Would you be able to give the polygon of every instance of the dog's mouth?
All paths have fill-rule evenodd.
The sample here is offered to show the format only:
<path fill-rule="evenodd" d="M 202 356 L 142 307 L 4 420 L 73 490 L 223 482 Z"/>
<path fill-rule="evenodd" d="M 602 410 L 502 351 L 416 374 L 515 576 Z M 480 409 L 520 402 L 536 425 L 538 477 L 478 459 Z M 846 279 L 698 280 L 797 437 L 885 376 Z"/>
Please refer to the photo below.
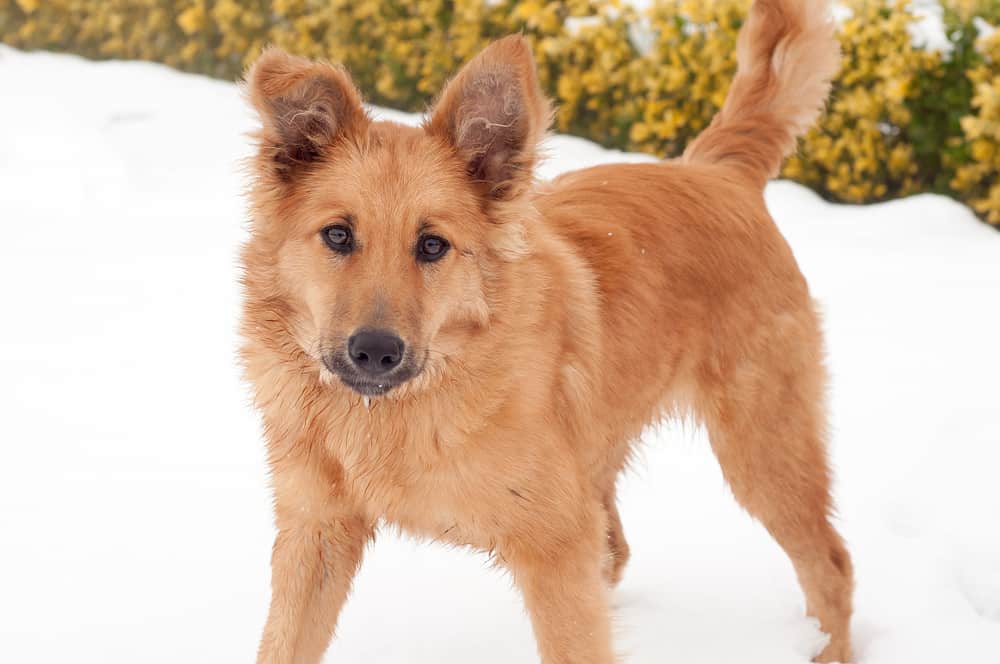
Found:
<path fill-rule="evenodd" d="M 394 378 L 385 378 L 374 380 L 337 374 L 338 377 L 343 384 L 358 393 L 364 396 L 380 396 L 387 393 L 408 379 L 399 380 Z"/>
<path fill-rule="evenodd" d="M 423 363 L 407 361 L 392 371 L 379 375 L 368 375 L 358 370 L 338 356 L 328 356 L 323 359 L 323 365 L 345 386 L 364 397 L 372 397 L 384 395 L 403 384 L 409 381 L 420 373 L 423 368 Z"/>

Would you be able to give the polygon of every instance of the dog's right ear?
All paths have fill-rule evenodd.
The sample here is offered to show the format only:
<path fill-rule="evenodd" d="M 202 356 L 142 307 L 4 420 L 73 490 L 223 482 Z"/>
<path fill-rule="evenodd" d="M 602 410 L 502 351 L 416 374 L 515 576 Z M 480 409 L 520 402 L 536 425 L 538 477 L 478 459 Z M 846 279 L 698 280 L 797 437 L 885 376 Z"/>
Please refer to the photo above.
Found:
<path fill-rule="evenodd" d="M 363 131 L 368 122 L 359 94 L 346 71 L 339 67 L 290 55 L 277 48 L 269 48 L 257 59 L 246 75 L 246 86 L 250 100 L 260 116 L 263 126 L 260 135 L 261 156 L 270 160 L 277 175 L 287 180 L 296 173 L 322 159 L 330 148 L 339 141 Z"/>

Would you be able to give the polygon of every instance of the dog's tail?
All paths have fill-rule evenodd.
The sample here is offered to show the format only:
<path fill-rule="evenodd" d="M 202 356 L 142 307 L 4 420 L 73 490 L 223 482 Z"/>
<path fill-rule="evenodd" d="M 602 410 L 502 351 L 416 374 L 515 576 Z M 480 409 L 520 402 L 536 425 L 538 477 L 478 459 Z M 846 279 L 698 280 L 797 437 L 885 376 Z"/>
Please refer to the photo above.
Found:
<path fill-rule="evenodd" d="M 835 37 L 827 0 L 755 0 L 737 39 L 737 72 L 723 106 L 706 129 L 686 149 L 681 159 L 685 162 L 715 163 L 729 165 L 763 187 L 767 180 L 777 174 L 783 160 L 795 147 L 796 141 L 816 119 L 827 98 L 831 79 L 839 66 L 839 45 Z"/>

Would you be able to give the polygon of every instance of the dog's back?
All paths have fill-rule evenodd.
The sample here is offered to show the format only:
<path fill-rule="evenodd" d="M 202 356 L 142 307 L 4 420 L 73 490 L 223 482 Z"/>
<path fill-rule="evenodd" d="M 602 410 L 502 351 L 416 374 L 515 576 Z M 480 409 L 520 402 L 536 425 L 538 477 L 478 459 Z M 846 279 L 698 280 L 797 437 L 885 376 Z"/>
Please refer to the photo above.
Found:
<path fill-rule="evenodd" d="M 690 409 L 695 379 L 706 371 L 714 353 L 750 337 L 746 326 L 756 326 L 771 316 L 790 311 L 811 315 L 811 301 L 788 245 L 766 212 L 760 188 L 713 166 L 665 163 L 603 166 L 567 174 L 542 189 L 535 201 L 543 219 L 593 271 L 598 285 L 602 355 L 607 359 L 600 369 L 602 407 L 617 411 L 640 429 L 664 409 Z"/>

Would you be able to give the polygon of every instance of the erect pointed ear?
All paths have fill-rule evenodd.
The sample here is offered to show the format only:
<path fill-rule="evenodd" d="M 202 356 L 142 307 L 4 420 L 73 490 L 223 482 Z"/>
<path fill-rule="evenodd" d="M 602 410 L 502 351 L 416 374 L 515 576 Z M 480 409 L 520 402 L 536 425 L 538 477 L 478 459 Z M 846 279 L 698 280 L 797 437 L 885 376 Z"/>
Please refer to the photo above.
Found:
<path fill-rule="evenodd" d="M 285 180 L 296 172 L 321 159 L 329 148 L 342 138 L 362 131 L 368 122 L 359 94 L 346 71 L 339 67 L 290 55 L 276 48 L 269 48 L 257 59 L 246 75 L 246 84 L 250 100 L 259 114 L 263 126 L 260 135 L 261 157 L 270 160 L 276 173 Z"/>
<path fill-rule="evenodd" d="M 537 145 L 548 128 L 551 118 L 550 105 L 539 87 L 533 58 L 527 41 L 519 35 L 512 35 L 495 42 L 470 61 L 446 87 L 425 127 L 428 132 L 446 140 L 465 164 L 466 171 L 472 179 L 483 184 L 485 191 L 494 199 L 511 199 L 517 197 L 531 181 L 538 156 Z"/>

